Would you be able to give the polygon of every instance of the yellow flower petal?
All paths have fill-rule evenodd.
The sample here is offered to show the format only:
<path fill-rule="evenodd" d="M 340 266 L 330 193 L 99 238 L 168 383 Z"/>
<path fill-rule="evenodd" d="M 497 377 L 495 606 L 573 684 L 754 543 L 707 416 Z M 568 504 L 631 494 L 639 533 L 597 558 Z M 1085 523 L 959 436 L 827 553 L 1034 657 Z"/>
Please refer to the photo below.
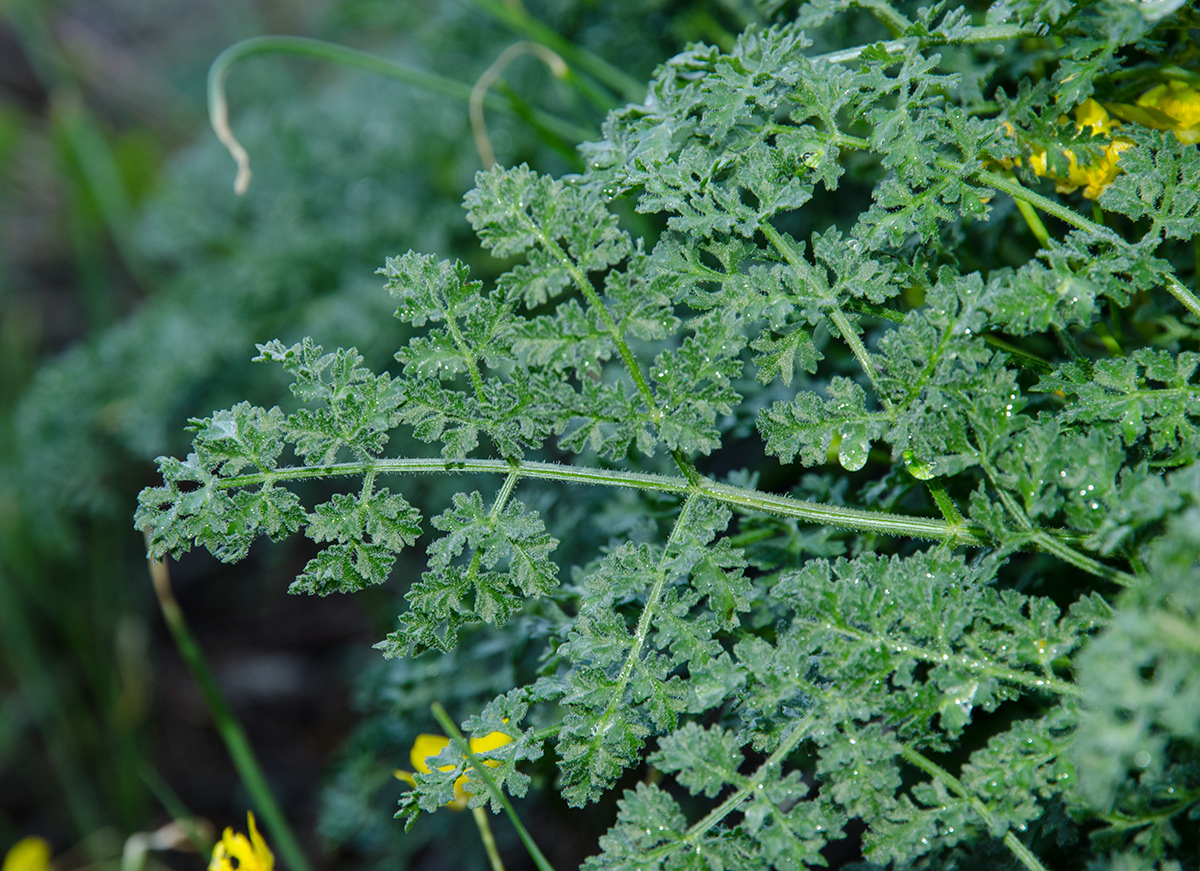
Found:
<path fill-rule="evenodd" d="M 449 745 L 449 739 L 443 736 L 427 734 L 418 735 L 410 752 L 410 760 L 416 772 L 428 774 L 431 770 L 426 759 L 436 756 Z M 439 770 L 450 770 L 454 766 L 441 766 Z"/>
<path fill-rule="evenodd" d="M 1036 148 L 1029 158 L 1029 167 L 1037 175 L 1055 180 L 1057 192 L 1070 193 L 1083 186 L 1083 196 L 1096 200 L 1121 172 L 1119 165 L 1119 154 L 1133 144 L 1127 139 L 1117 137 L 1085 167 L 1080 165 L 1074 152 L 1070 149 L 1063 149 L 1070 165 L 1065 176 L 1056 174 L 1049 169 L 1046 151 Z M 1112 119 L 1108 112 L 1096 100 L 1089 99 L 1080 104 L 1075 113 L 1075 121 L 1078 131 L 1089 130 L 1092 136 L 1109 136 L 1120 124 Z"/>
<path fill-rule="evenodd" d="M 1172 81 L 1159 85 L 1151 89 L 1138 98 L 1137 105 L 1155 110 L 1165 117 L 1165 124 L 1152 117 L 1147 118 L 1146 125 L 1158 129 L 1173 130 L 1180 141 L 1186 143 L 1200 142 L 1200 92 L 1182 82 Z"/>
<path fill-rule="evenodd" d="M 248 824 L 253 854 L 257 860 L 260 871 L 273 871 L 274 863 L 274 857 L 265 840 L 257 830 L 255 816 L 248 811 Z"/>
<path fill-rule="evenodd" d="M 216 844 L 207 871 L 273 871 L 274 863 L 274 856 L 257 829 L 253 813 L 247 812 L 250 839 L 228 827 L 224 830 L 221 840 Z"/>
<path fill-rule="evenodd" d="M 470 748 L 473 753 L 485 753 L 505 745 L 512 742 L 509 736 L 500 732 L 493 732 L 481 738 L 474 738 L 470 739 Z M 493 760 L 490 764 L 497 764 Z"/>
<path fill-rule="evenodd" d="M 1105 109 L 1094 99 L 1087 99 L 1075 109 L 1076 125 L 1081 132 L 1085 127 L 1090 128 L 1091 136 L 1109 135 L 1114 123 Z"/>
<path fill-rule="evenodd" d="M 39 837 L 32 836 L 24 838 L 16 843 L 7 851 L 3 862 L 2 871 L 47 871 L 50 867 L 49 861 L 52 853 L 50 846 L 47 841 Z"/>
<path fill-rule="evenodd" d="M 418 735 L 410 752 L 410 760 L 416 772 L 426 774 L 430 772 L 428 759 L 437 755 L 449 744 L 449 739 L 443 736 L 427 734 Z M 499 732 L 493 732 L 481 738 L 472 738 L 469 742 L 471 752 L 477 754 L 486 753 L 512 742 L 507 734 Z M 463 809 L 467 807 L 470 795 L 465 788 L 470 776 L 465 773 L 456 778 L 454 785 L 455 799 L 446 805 L 453 809 Z M 392 773 L 398 778 L 415 786 L 415 774 L 397 769 Z M 483 760 L 486 765 L 494 767 L 500 763 L 495 760 Z M 448 771 L 453 769 L 452 765 L 439 766 L 439 770 Z"/>

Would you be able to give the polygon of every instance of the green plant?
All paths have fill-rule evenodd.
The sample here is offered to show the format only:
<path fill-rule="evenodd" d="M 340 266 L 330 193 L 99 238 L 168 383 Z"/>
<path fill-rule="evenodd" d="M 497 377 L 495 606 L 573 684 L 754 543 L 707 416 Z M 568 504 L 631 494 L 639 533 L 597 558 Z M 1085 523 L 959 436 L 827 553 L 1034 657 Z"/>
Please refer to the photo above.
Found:
<path fill-rule="evenodd" d="M 1176 3 L 998 4 L 977 22 L 965 10 L 819 1 L 770 28 L 749 28 L 728 51 L 698 44 L 659 67 L 645 102 L 610 113 L 601 140 L 581 147 L 586 170 L 557 180 L 523 166 L 480 172 L 464 203 L 480 242 L 511 267 L 490 286 L 472 280 L 466 265 L 410 252 L 380 270 L 412 335 L 396 354 L 399 374 L 372 372 L 354 349 L 325 350 L 314 341 L 260 343 L 257 360 L 280 365 L 293 381 L 294 411 L 243 404 L 192 421 L 194 453 L 159 461 L 165 483 L 142 492 L 136 519 L 157 557 L 201 546 L 232 562 L 259 540 L 302 532 L 321 546 L 291 588 L 321 595 L 383 583 L 420 535 L 433 533 L 424 574 L 409 586 L 398 628 L 378 646 L 392 658 L 505 639 L 513 648 L 515 683 L 463 722 L 466 733 L 509 735 L 487 769 L 453 741 L 400 803 L 407 820 L 446 805 L 467 773 L 478 805 L 526 794 L 533 772 L 577 808 L 604 798 L 628 772 L 641 772 L 587 868 L 793 868 L 826 862 L 829 846 L 862 823 L 862 858 L 903 867 L 1174 867 L 1197 856 L 1200 623 L 1199 355 L 1181 348 L 1199 338 L 1194 243 L 1200 224 L 1200 154 L 1174 134 L 1179 119 L 1121 126 L 1120 175 L 1096 188 L 1090 218 L 1017 162 L 1060 181 L 1110 154 L 1112 138 L 1061 119 L 1088 99 L 1125 106 L 1166 79 L 1196 90 L 1195 12 Z M 464 481 L 428 523 L 406 496 L 413 476 L 434 474 Z M 355 481 L 310 509 L 303 481 Z M 388 453 L 398 433 L 438 447 L 440 457 Z M 837 47 L 817 54 L 806 31 Z"/>

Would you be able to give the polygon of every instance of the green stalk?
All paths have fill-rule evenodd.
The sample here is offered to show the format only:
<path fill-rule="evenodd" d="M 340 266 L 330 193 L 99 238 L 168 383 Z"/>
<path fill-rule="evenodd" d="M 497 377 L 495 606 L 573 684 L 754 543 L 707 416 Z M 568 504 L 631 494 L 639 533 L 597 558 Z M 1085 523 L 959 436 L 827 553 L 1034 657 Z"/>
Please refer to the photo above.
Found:
<path fill-rule="evenodd" d="M 155 593 L 168 628 L 189 671 L 200 687 L 217 729 L 238 773 L 285 864 L 292 871 L 310 871 L 307 859 L 272 792 L 247 738 L 220 690 L 173 594 L 166 565 L 163 561 L 151 559 L 149 566 Z"/>
<path fill-rule="evenodd" d="M 1049 214 L 1078 229 L 1085 230 L 1112 241 L 1121 242 L 1120 238 L 1111 230 L 1094 222 L 1057 202 L 1028 189 L 1019 183 L 1016 179 L 984 169 L 976 169 L 973 173 L 978 179 L 993 188 L 1008 194 L 1018 201 L 1025 202 L 1042 212 Z M 952 173 L 960 173 L 964 167 L 960 162 L 938 157 L 937 162 L 939 168 Z"/>
<path fill-rule="evenodd" d="M 901 756 L 908 762 L 940 782 L 956 795 L 967 800 L 989 829 L 994 830 L 998 827 L 994 817 L 983 802 L 970 793 L 962 782 L 932 761 L 906 745 L 900 744 Z M 1002 841 L 1028 871 L 1048 871 L 1045 867 L 1021 840 L 1011 830 L 1005 832 Z"/>
<path fill-rule="evenodd" d="M 473 5 L 492 16 L 510 28 L 545 46 L 560 55 L 570 64 L 587 73 L 628 102 L 642 102 L 645 92 L 645 83 L 637 79 L 598 56 L 577 46 L 522 10 L 515 9 L 499 0 L 469 0 Z"/>
<path fill-rule="evenodd" d="M 1035 528 L 1008 492 L 997 487 L 997 493 L 1003 506 L 1021 528 L 1028 531 L 1032 539 L 1043 552 L 1049 553 L 1090 574 L 1125 587 L 1135 587 L 1141 585 L 1138 578 L 1126 572 L 1112 568 L 1075 550 L 1066 544 L 1049 535 L 1043 530 Z M 983 468 L 994 485 L 996 474 L 989 464 L 985 462 Z"/>
<path fill-rule="evenodd" d="M 1165 278 L 1167 290 L 1196 317 L 1200 319 L 1200 299 L 1188 288 L 1184 285 L 1172 274 L 1166 274 Z"/>
<path fill-rule="evenodd" d="M 1034 29 L 1017 25 L 985 25 L 971 29 L 961 37 L 953 40 L 919 39 L 911 37 L 882 42 L 866 44 L 814 56 L 810 60 L 831 63 L 848 63 L 856 60 L 869 49 L 881 48 L 889 54 L 901 54 L 914 45 L 922 47 L 951 44 L 964 45 L 1017 39 L 1027 37 L 1034 37 L 1038 35 Z"/>
<path fill-rule="evenodd" d="M 499 854 L 495 839 L 485 809 L 480 806 L 471 809 L 475 821 L 481 837 L 492 871 L 505 871 L 505 867 Z"/>
<path fill-rule="evenodd" d="M 554 871 L 553 867 L 536 844 L 518 816 L 507 796 L 494 780 L 487 766 L 483 764 L 471 750 L 469 743 L 442 705 L 436 702 L 431 705 L 433 714 L 444 731 L 458 746 L 466 759 L 487 787 L 493 799 L 499 803 L 512 823 L 531 858 L 539 871 Z"/>
<path fill-rule="evenodd" d="M 1020 213 L 1038 242 L 1040 247 L 1046 247 L 1049 242 L 1049 232 L 1033 207 L 1025 199 L 1017 198 L 1014 201 Z"/>
<path fill-rule="evenodd" d="M 884 0 L 859 0 L 855 5 L 868 10 L 880 21 L 893 37 L 900 37 L 913 24 L 910 20 Z"/>
<path fill-rule="evenodd" d="M 312 467 L 289 467 L 220 479 L 213 484 L 227 489 L 310 479 L 363 474 L 370 468 L 381 474 L 472 472 L 509 474 L 516 470 L 522 478 L 552 480 L 568 483 L 623 487 L 684 495 L 693 492 L 734 507 L 797 519 L 816 524 L 837 526 L 861 531 L 944 541 L 957 545 L 979 546 L 987 543 L 989 538 L 981 527 L 969 524 L 955 526 L 943 520 L 827 505 L 725 484 L 698 475 L 696 482 L 682 477 L 575 466 L 533 461 L 513 463 L 506 460 L 470 458 L 453 462 L 437 459 L 377 459 L 369 463 L 353 462 Z"/>
<path fill-rule="evenodd" d="M 467 103 L 474 88 L 470 85 L 429 72 L 400 64 L 348 47 L 311 38 L 284 36 L 261 36 L 240 41 L 221 52 L 210 67 L 207 86 L 210 122 L 217 136 L 230 152 L 239 167 L 234 189 L 240 194 L 244 193 L 250 181 L 249 156 L 233 135 L 229 123 L 225 84 L 230 68 L 240 60 L 258 54 L 274 53 L 304 56 L 339 64 L 395 79 Z M 540 125 L 568 141 L 583 141 L 594 137 L 594 131 L 580 127 L 543 111 L 534 109 L 531 113 Z M 484 106 L 490 109 L 512 113 L 512 106 L 493 92 L 488 92 L 482 97 Z"/>
<path fill-rule="evenodd" d="M 869 380 L 876 395 L 887 411 L 891 411 L 891 401 L 878 383 L 874 364 L 857 331 L 841 309 L 832 304 L 836 301 L 830 299 L 828 314 L 843 339 L 855 357 Z M 783 235 L 765 220 L 759 227 L 776 250 L 787 262 L 802 280 L 807 279 L 812 270 L 804 259 L 793 240 Z"/>

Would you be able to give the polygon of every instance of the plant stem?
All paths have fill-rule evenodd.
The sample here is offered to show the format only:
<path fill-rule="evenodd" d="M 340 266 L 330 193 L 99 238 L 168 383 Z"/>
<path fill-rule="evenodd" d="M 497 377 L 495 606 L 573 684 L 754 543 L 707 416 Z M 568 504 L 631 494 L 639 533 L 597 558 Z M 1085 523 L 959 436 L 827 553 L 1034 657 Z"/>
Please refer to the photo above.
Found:
<path fill-rule="evenodd" d="M 1016 179 L 984 169 L 975 169 L 972 174 L 992 188 L 1005 192 L 1020 202 L 1024 202 L 1074 227 L 1094 234 L 1114 243 L 1124 244 L 1122 240 L 1111 230 L 1050 199 L 1030 190 L 1019 183 Z M 959 173 L 963 168 L 962 163 L 944 158 L 937 158 L 937 165 L 948 172 Z"/>
<path fill-rule="evenodd" d="M 1014 179 L 987 170 L 979 169 L 974 171 L 974 175 L 985 183 L 1014 197 L 1024 215 L 1029 205 L 1055 217 L 1074 227 L 1094 234 L 1117 245 L 1128 245 L 1111 230 L 1103 225 L 1080 215 L 1072 210 L 1027 189 Z M 1163 278 L 1167 290 L 1192 314 L 1200 319 L 1200 299 L 1172 273 L 1164 273 Z M 961 164 L 939 157 L 939 166 L 950 171 L 961 168 Z M 1044 245 L 1048 240 L 1048 234 L 1043 239 L 1034 228 L 1040 243 Z"/>
<path fill-rule="evenodd" d="M 952 44 L 965 45 L 1038 36 L 1034 29 L 1017 25 L 986 25 L 973 28 L 962 37 L 952 40 L 942 40 L 934 39 L 924 40 L 912 37 L 861 45 L 811 57 L 811 61 L 823 61 L 829 63 L 846 63 L 857 60 L 866 50 L 880 48 L 890 54 L 900 54 L 914 46 L 922 47 Z"/>
<path fill-rule="evenodd" d="M 1050 238 L 1048 231 L 1037 212 L 1029 202 L 1021 198 L 1014 198 L 1018 210 L 1041 247 L 1047 247 Z"/>
<path fill-rule="evenodd" d="M 857 5 L 870 11 L 887 29 L 892 37 L 899 37 L 913 24 L 910 20 L 884 0 L 858 0 Z"/>
<path fill-rule="evenodd" d="M 827 313 L 868 378 L 878 399 L 887 411 L 891 412 L 892 402 L 877 382 L 875 366 L 858 333 L 844 313 L 835 304 L 833 299 L 829 299 L 830 306 Z M 783 235 L 768 223 L 762 222 L 760 229 L 778 252 L 782 255 L 801 280 L 807 279 L 811 272 L 811 268 L 792 239 Z"/>
<path fill-rule="evenodd" d="M 998 487 L 996 492 L 1005 508 L 1021 527 L 1029 532 L 1032 541 L 1036 543 L 1042 551 L 1053 555 L 1078 568 L 1095 576 L 1126 587 L 1135 587 L 1140 585 L 1138 578 L 1126 572 L 1112 568 L 1075 550 L 1066 544 L 1049 535 L 1043 530 L 1035 528 L 1008 492 Z M 995 483 L 994 471 L 988 464 L 984 466 L 989 478 Z"/>
<path fill-rule="evenodd" d="M 598 56 L 581 48 L 522 11 L 516 10 L 497 0 L 469 0 L 472 4 L 496 18 L 507 26 L 554 51 L 576 67 L 584 71 L 628 102 L 641 102 L 645 93 L 645 84 Z"/>
<path fill-rule="evenodd" d="M 527 461 L 513 464 L 506 460 L 468 458 L 454 463 L 438 459 L 377 459 L 369 464 L 378 474 L 476 472 L 509 474 L 516 470 L 522 478 L 555 480 L 570 483 L 625 487 L 684 495 L 693 492 L 734 507 L 862 531 L 943 541 L 958 545 L 978 546 L 990 541 L 981 527 L 968 523 L 956 527 L 941 519 L 910 516 L 827 505 L 725 484 L 700 476 L 694 482 L 680 477 Z M 290 467 L 220 479 L 214 485 L 232 488 L 365 473 L 368 463 L 351 462 L 312 467 Z"/>
<path fill-rule="evenodd" d="M 506 871 L 498 851 L 494 836 L 491 829 L 485 809 L 481 806 L 471 808 L 471 810 L 485 848 L 492 871 Z"/>
<path fill-rule="evenodd" d="M 663 593 L 669 573 L 667 566 L 681 531 L 686 528 L 686 520 L 697 498 L 695 493 L 690 493 L 677 516 L 667 542 L 664 547 L 654 582 L 647 594 L 629 650 L 615 683 L 612 702 L 592 728 L 592 745 L 601 742 L 610 726 L 608 722 L 618 705 L 624 704 L 624 694 L 649 634 L 656 606 Z"/>
<path fill-rule="evenodd" d="M 1166 289 L 1189 311 L 1198 318 L 1200 318 L 1200 299 L 1189 289 L 1184 285 L 1172 274 L 1165 274 Z"/>
<path fill-rule="evenodd" d="M 962 782 L 932 761 L 906 745 L 900 744 L 901 755 L 906 761 L 938 780 L 952 792 L 967 801 L 990 829 L 994 832 L 998 827 L 994 817 L 983 802 L 969 792 Z M 1045 867 L 1021 840 L 1011 830 L 1004 833 L 1003 842 L 1028 871 L 1048 871 Z"/>
<path fill-rule="evenodd" d="M 165 620 L 185 665 L 201 689 L 215 725 L 242 781 L 289 871 L 310 871 L 307 859 L 272 792 L 245 734 L 222 694 L 172 592 L 168 570 L 163 560 L 150 559 L 149 568 L 155 593 Z"/>
<path fill-rule="evenodd" d="M 432 73 L 393 62 L 349 47 L 310 38 L 285 36 L 261 36 L 240 41 L 222 51 L 210 66 L 207 86 L 210 122 L 217 136 L 233 156 L 238 167 L 235 190 L 239 195 L 245 193 L 250 181 L 249 156 L 232 133 L 229 123 L 225 84 L 230 68 L 238 61 L 256 54 L 275 53 L 305 56 L 340 64 L 391 78 L 455 99 L 469 103 L 473 89 L 470 85 Z M 543 111 L 530 110 L 536 121 L 554 134 L 570 141 L 583 141 L 594 137 L 595 131 L 582 128 Z M 513 113 L 513 106 L 493 93 L 488 91 L 482 98 L 483 105 L 490 109 Z"/>
<path fill-rule="evenodd" d="M 440 703 L 434 702 L 431 707 L 433 714 L 444 731 L 459 747 L 465 758 L 486 785 L 493 799 L 499 803 L 512 823 L 531 858 L 539 871 L 554 871 L 553 867 L 546 858 L 522 823 L 506 794 L 496 783 L 487 766 L 482 763 L 471 750 L 469 743 Z"/>
<path fill-rule="evenodd" d="M 566 78 L 569 71 L 562 59 L 555 53 L 538 43 L 523 41 L 508 46 L 500 55 L 480 76 L 472 88 L 469 100 L 469 113 L 474 141 L 484 169 L 490 169 L 495 163 L 495 156 L 487 130 L 483 106 L 484 97 L 496 81 L 516 58 L 524 54 L 532 54 L 544 63 L 558 79 Z"/>

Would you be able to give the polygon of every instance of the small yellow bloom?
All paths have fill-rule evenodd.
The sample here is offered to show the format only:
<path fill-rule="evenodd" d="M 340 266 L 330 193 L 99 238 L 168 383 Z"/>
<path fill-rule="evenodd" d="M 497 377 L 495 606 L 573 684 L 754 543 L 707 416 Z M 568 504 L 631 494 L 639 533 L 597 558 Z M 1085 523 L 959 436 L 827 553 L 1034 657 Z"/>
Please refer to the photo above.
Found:
<path fill-rule="evenodd" d="M 241 833 L 235 833 L 230 826 L 225 829 L 221 839 L 214 847 L 208 871 L 273 871 L 274 863 L 274 856 L 257 829 L 253 812 L 247 812 L 249 839 Z"/>
<path fill-rule="evenodd" d="M 1034 149 L 1029 159 L 1029 167 L 1036 175 L 1053 179 L 1056 183 L 1056 190 L 1061 193 L 1070 193 L 1080 187 L 1084 187 L 1083 196 L 1096 200 L 1121 172 L 1119 165 L 1119 154 L 1134 144 L 1129 139 L 1118 137 L 1112 139 L 1108 146 L 1086 166 L 1081 166 L 1071 149 L 1063 149 L 1070 163 L 1065 177 L 1057 175 L 1049 169 L 1047 156 L 1044 149 Z M 1078 131 L 1088 129 L 1093 137 L 1100 136 L 1111 137 L 1114 130 L 1120 126 L 1099 103 L 1089 98 L 1075 110 L 1075 121 Z M 1010 124 L 1004 123 L 1009 136 L 1014 134 Z M 1008 161 L 1001 161 L 1002 165 L 1009 166 Z"/>
<path fill-rule="evenodd" d="M 1173 131 L 1180 142 L 1190 144 L 1200 142 L 1200 92 L 1182 82 L 1172 81 L 1154 87 L 1136 100 L 1138 106 L 1154 110 L 1166 117 L 1161 119 L 1148 115 L 1146 120 L 1142 122 L 1147 126 L 1157 129 Z"/>
<path fill-rule="evenodd" d="M 436 756 L 450 744 L 449 739 L 443 736 L 427 734 L 419 734 L 410 752 L 410 760 L 416 772 L 426 774 L 431 771 L 427 760 Z M 512 738 L 502 732 L 493 732 L 481 738 L 473 738 L 469 740 L 470 749 L 473 754 L 485 753 L 510 743 Z M 468 805 L 469 795 L 466 790 L 468 775 L 464 773 L 455 780 L 454 787 L 455 799 L 446 806 L 456 810 L 465 809 Z M 397 769 L 393 775 L 415 786 L 414 773 Z M 496 767 L 500 763 L 495 760 L 483 760 L 484 764 L 490 767 Z M 439 766 L 440 771 L 448 771 L 454 769 L 452 765 Z"/>
<path fill-rule="evenodd" d="M 1120 152 L 1132 146 L 1132 141 L 1118 137 L 1113 139 L 1103 152 L 1095 157 L 1088 166 L 1080 166 L 1074 153 L 1069 149 L 1063 149 L 1069 160 L 1069 168 L 1066 177 L 1057 176 L 1048 170 L 1046 154 L 1040 149 L 1030 156 L 1030 168 L 1038 175 L 1055 179 L 1057 192 L 1068 193 L 1084 186 L 1084 197 L 1097 200 L 1121 171 L 1118 164 Z M 1111 136 L 1113 129 L 1120 126 L 1118 122 L 1111 119 L 1107 111 L 1094 100 L 1088 99 L 1076 109 L 1076 126 L 1081 131 L 1089 127 L 1092 136 Z"/>
<path fill-rule="evenodd" d="M 30 836 L 22 839 L 12 846 L 5 855 L 1 871 L 49 871 L 50 867 L 51 847 L 43 838 Z"/>

